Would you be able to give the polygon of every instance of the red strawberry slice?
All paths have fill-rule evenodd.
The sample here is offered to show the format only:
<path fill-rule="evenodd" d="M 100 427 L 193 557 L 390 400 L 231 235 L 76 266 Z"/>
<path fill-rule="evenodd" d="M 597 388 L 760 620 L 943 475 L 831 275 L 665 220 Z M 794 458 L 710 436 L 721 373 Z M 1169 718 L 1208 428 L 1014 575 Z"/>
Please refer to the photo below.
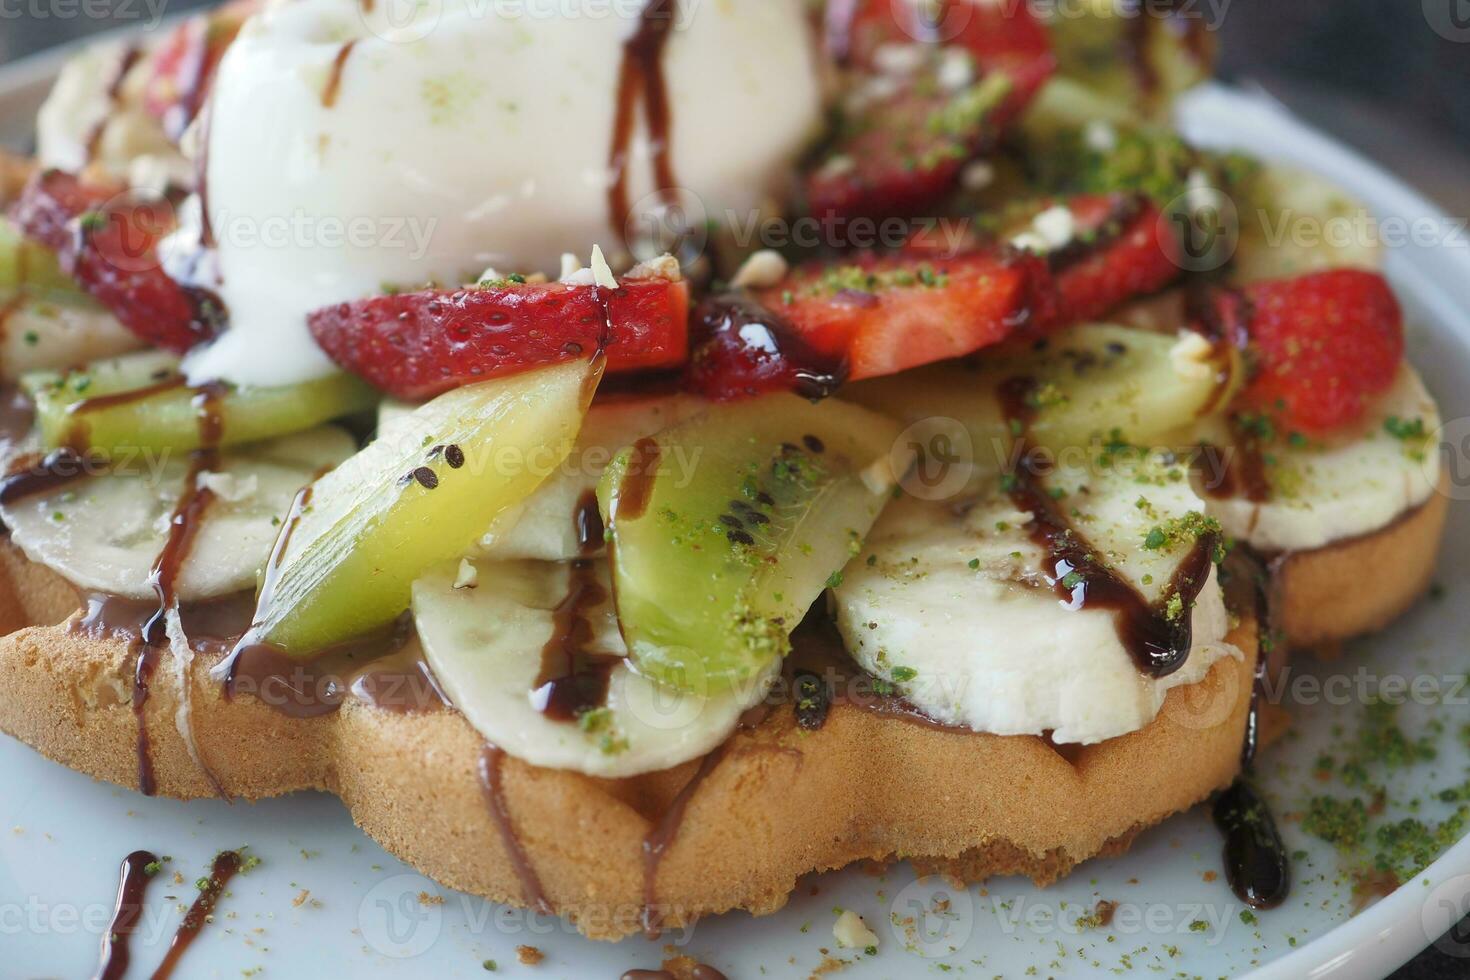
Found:
<path fill-rule="evenodd" d="M 947 259 L 865 255 L 841 264 L 813 263 L 797 269 L 781 284 L 755 293 L 753 299 L 775 317 L 774 346 L 780 347 L 782 336 L 799 339 L 799 351 L 783 350 L 783 363 L 854 380 L 895 373 L 919 365 L 960 356 L 1000 342 L 1028 327 L 1055 318 L 1044 262 L 1034 257 L 983 252 Z M 742 343 L 752 350 L 744 358 L 762 367 L 772 362 L 759 354 L 774 345 L 768 333 L 739 329 L 717 336 L 719 350 L 711 351 L 708 334 L 696 355 L 692 374 L 697 390 L 716 398 L 740 397 L 752 390 L 768 390 L 767 375 L 747 377 L 732 369 L 741 360 L 730 352 Z M 821 393 L 799 385 L 807 394 Z"/>
<path fill-rule="evenodd" d="M 935 23 L 924 22 L 906 0 L 834 0 L 828 12 L 829 45 L 842 51 L 854 71 L 846 115 L 837 133 L 806 179 L 806 195 L 811 213 L 878 216 L 917 212 L 931 206 L 954 188 L 965 163 L 989 149 L 1050 75 L 1055 65 L 1046 31 L 1023 5 L 977 4 L 962 0 L 947 3 Z M 913 62 L 896 70 L 889 59 Z"/>
<path fill-rule="evenodd" d="M 160 45 L 156 53 L 151 56 L 152 69 L 144 90 L 144 106 L 149 113 L 162 121 L 169 137 L 177 142 L 205 104 L 219 62 L 245 22 L 261 6 L 256 0 L 238 0 L 208 14 L 192 17 L 180 24 Z"/>
<path fill-rule="evenodd" d="M 880 49 L 886 45 L 921 43 L 958 46 L 972 53 L 985 71 L 1005 70 L 1017 77 L 1027 76 L 1034 65 L 1045 64 L 1049 73 L 1053 59 L 1049 31 L 1033 15 L 1028 4 L 974 2 L 970 0 L 945 0 L 939 5 L 936 16 L 924 13 L 924 5 L 904 0 L 829 0 L 827 14 L 827 38 L 829 50 L 843 63 L 861 71 L 876 70 Z"/>
<path fill-rule="evenodd" d="M 1388 283 L 1379 274 L 1343 268 L 1290 279 L 1253 284 L 1240 291 L 1216 294 L 1212 318 L 1218 326 L 1244 328 L 1257 372 L 1237 403 L 1240 407 L 1272 415 L 1284 430 L 1323 433 L 1360 420 L 1369 399 L 1391 387 L 1405 352 L 1401 309 Z"/>
<path fill-rule="evenodd" d="M 52 170 L 38 173 L 28 183 L 12 209 L 11 218 L 25 235 L 56 252 L 61 268 L 133 333 L 161 348 L 180 354 L 215 335 L 221 311 L 216 298 L 202 290 L 181 286 L 161 269 L 157 253 L 158 242 L 174 228 L 174 213 L 167 201 L 137 199 L 121 188 L 82 184 L 75 176 Z"/>
<path fill-rule="evenodd" d="M 614 289 L 558 283 L 497 285 L 492 287 L 427 291 L 365 299 L 315 311 L 307 318 L 312 333 L 323 350 L 341 366 L 398 398 L 424 400 L 453 388 L 592 353 L 605 333 L 608 371 L 625 372 L 680 366 L 687 355 L 688 284 L 664 279 L 624 280 Z"/>
<path fill-rule="evenodd" d="M 1044 256 L 1053 276 L 1049 287 L 1055 291 L 1055 321 L 1044 325 L 1052 327 L 1101 318 L 1131 300 L 1157 292 L 1178 278 L 1183 268 L 1175 260 L 1177 241 L 1157 206 L 1144 197 L 1128 195 L 1088 195 L 1059 202 L 1048 200 L 1015 209 L 1027 222 L 1059 204 L 1070 210 L 1075 230 L 1070 243 Z M 973 224 L 959 228 L 934 226 L 917 231 L 903 246 L 904 254 L 937 258 L 953 254 L 957 248 L 972 251 L 984 247 L 995 248 L 1024 229 L 1012 220 L 999 240 Z"/>
<path fill-rule="evenodd" d="M 1072 198 L 1067 204 L 1077 228 L 1071 244 L 1047 256 L 1060 290 L 1062 314 L 1068 322 L 1080 322 L 1102 318 L 1127 301 L 1159 291 L 1179 277 L 1183 270 L 1177 259 L 1177 243 L 1158 207 L 1146 198 L 1114 195 Z"/>
<path fill-rule="evenodd" d="M 983 82 L 951 95 L 924 80 L 904 80 L 897 91 L 879 98 L 843 124 L 837 138 L 805 182 L 809 212 L 817 215 L 876 216 L 919 213 L 943 197 L 956 185 L 964 164 L 992 144 L 1000 129 L 995 122 L 1004 101 L 988 95 Z"/>

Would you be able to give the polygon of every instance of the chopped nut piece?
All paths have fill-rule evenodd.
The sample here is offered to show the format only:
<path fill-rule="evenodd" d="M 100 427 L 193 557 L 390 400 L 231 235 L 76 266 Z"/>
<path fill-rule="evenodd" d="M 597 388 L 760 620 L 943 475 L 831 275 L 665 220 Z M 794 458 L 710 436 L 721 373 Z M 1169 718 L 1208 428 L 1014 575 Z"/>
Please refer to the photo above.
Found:
<path fill-rule="evenodd" d="M 879 946 L 879 938 L 868 926 L 861 916 L 850 910 L 844 910 L 837 919 L 833 929 L 833 934 L 840 947 L 862 949 Z"/>
<path fill-rule="evenodd" d="M 731 281 L 731 285 L 737 288 L 770 288 L 781 282 L 789 272 L 789 266 L 785 259 L 776 251 L 767 249 L 755 252 L 747 258 Z"/>
<path fill-rule="evenodd" d="M 475 589 L 478 585 L 478 571 L 475 565 L 467 559 L 462 559 L 460 563 L 458 573 L 452 587 L 456 590 Z"/>

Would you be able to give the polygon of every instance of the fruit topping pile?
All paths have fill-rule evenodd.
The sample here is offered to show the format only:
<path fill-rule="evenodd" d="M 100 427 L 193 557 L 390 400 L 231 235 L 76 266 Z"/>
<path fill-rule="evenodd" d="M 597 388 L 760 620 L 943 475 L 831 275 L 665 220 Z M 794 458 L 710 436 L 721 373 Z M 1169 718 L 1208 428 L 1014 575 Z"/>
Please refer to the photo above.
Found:
<path fill-rule="evenodd" d="M 260 571 L 254 627 L 241 646 L 302 659 L 397 627 L 418 610 L 495 609 L 505 622 L 423 634 L 438 672 L 493 693 L 506 683 L 473 664 L 482 644 L 521 646 L 550 627 L 557 656 L 529 674 L 542 686 L 593 664 L 601 692 L 625 656 L 641 680 L 720 700 L 719 725 L 731 724 L 791 646 L 791 634 L 825 591 L 835 596 L 907 472 L 940 486 L 956 438 L 1033 461 L 1083 447 L 1093 462 L 1129 461 L 1126 495 L 1035 473 L 1023 485 L 1065 538 L 1091 505 L 1111 587 L 1140 618 L 1160 614 L 1187 635 L 1186 602 L 1164 528 L 1195 515 L 1184 459 L 1248 417 L 1264 428 L 1326 440 L 1357 425 L 1402 375 L 1403 317 L 1388 283 L 1355 252 L 1265 249 L 1246 228 L 1231 236 L 1219 202 L 1232 199 L 1238 215 L 1328 208 L 1260 163 L 1191 147 L 1159 121 L 1172 95 L 1208 74 L 1208 46 L 1168 18 L 1128 28 L 1099 12 L 1092 27 L 1038 21 L 1024 3 L 829 0 L 822 24 L 833 90 L 831 122 L 794 173 L 779 216 L 831 229 L 866 220 L 900 232 L 860 246 L 831 235 L 814 244 L 767 249 L 712 226 L 703 255 L 568 263 L 558 280 L 531 268 L 360 296 L 310 312 L 304 325 L 341 373 L 279 388 L 187 384 L 179 357 L 230 328 L 213 295 L 170 277 L 161 254 L 178 242 L 174 201 L 148 198 L 93 173 L 35 172 L 0 223 L 0 293 L 9 314 L 45 302 L 105 324 L 123 357 L 52 354 L 49 369 L 14 372 L 36 409 L 35 446 L 118 465 L 133 453 L 180 453 L 176 483 L 206 485 L 220 500 L 212 542 L 228 541 L 230 507 L 247 512 L 247 476 L 279 502 L 302 471 L 318 475 L 254 542 L 274 539 L 273 553 L 232 556 L 230 582 Z M 182 25 L 147 60 L 145 109 L 176 136 L 202 113 L 213 74 L 252 6 L 237 4 Z M 994 533 L 1016 533 L 1017 474 L 979 455 L 949 491 L 1001 507 Z M 66 511 L 60 496 L 7 514 L 38 555 L 64 553 Z M 113 472 L 84 499 L 88 521 L 121 500 L 136 515 L 157 507 L 153 492 Z M 578 703 L 579 724 L 602 745 L 640 745 L 636 718 Z M 992 561 L 937 549 L 924 560 L 970 581 Z M 993 561 L 1009 569 L 1035 537 L 998 545 Z M 519 687 L 503 724 L 530 732 Z M 1180 454 L 1154 454 L 1139 447 L 1178 437 L 1189 441 Z M 500 589 L 472 605 L 456 597 L 492 579 Z M 547 583 L 566 579 L 575 598 L 549 602 Z M 147 551 L 151 528 L 113 535 Z M 329 446 L 319 472 L 301 446 Z M 238 464 L 238 481 L 205 470 Z M 1130 64 L 1108 53 L 1135 43 Z M 936 418 L 960 431 L 932 434 Z"/>

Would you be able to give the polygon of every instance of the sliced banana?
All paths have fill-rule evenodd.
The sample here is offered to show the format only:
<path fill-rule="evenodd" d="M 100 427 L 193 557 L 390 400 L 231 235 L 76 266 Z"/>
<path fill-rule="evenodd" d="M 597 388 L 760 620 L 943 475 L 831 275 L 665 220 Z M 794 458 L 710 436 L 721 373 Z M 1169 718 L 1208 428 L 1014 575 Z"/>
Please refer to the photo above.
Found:
<path fill-rule="evenodd" d="M 1045 734 L 1062 743 L 1093 743 L 1141 729 L 1155 718 L 1169 689 L 1198 682 L 1216 660 L 1240 653 L 1223 641 L 1230 624 L 1213 572 L 1192 608 L 1193 643 L 1188 660 L 1174 673 L 1158 681 L 1142 674 L 1120 639 L 1114 613 L 1101 609 L 1069 610 L 1041 574 L 1045 554 L 1028 533 L 1033 515 L 1018 510 L 1008 495 L 996 489 L 962 503 L 904 498 L 887 508 L 835 591 L 838 625 L 851 654 L 871 674 L 893 682 L 906 698 L 935 720 L 1001 735 Z M 1132 465 L 1060 470 L 1048 485 L 1066 492 L 1060 501 L 1074 525 L 1115 570 L 1152 603 L 1161 600 L 1194 539 L 1151 549 L 1145 546 L 1154 528 L 1171 528 L 1204 510 L 1183 472 L 1159 458 Z"/>
<path fill-rule="evenodd" d="M 617 452 L 639 440 L 693 416 L 708 403 L 692 395 L 678 394 L 652 397 L 615 396 L 597 401 L 586 415 L 573 452 L 532 495 L 497 520 L 480 541 L 479 556 L 499 561 L 516 560 L 569 561 L 582 555 L 573 518 L 583 497 L 595 490 L 604 470 Z M 413 406 L 398 402 L 385 402 L 379 409 L 379 435 L 392 434 Z"/>
<path fill-rule="evenodd" d="M 102 358 L 110 358 L 142 348 L 144 343 L 99 305 L 84 301 L 63 301 L 24 296 L 3 317 L 4 330 L 0 332 L 0 381 L 13 383 L 31 371 L 61 371 Z"/>
<path fill-rule="evenodd" d="M 1084 324 L 1054 335 L 1042 346 L 995 350 L 980 364 L 945 363 L 857 384 L 844 391 L 844 397 L 912 426 L 905 435 L 928 451 L 918 468 L 920 475 L 946 458 L 961 464 L 968 472 L 970 490 L 992 483 L 996 475 L 1013 464 L 1014 437 L 997 390 L 1006 378 L 1027 377 L 1037 383 L 1036 417 L 1031 426 L 1031 440 L 1057 453 L 1087 454 L 1119 438 L 1141 445 L 1188 449 L 1180 433 L 1228 403 L 1244 376 L 1232 350 L 1216 350 L 1196 333 L 1167 334 L 1108 324 Z"/>
<path fill-rule="evenodd" d="M 49 567 L 81 589 L 140 599 L 153 598 L 148 574 L 166 543 L 171 517 L 183 494 L 191 465 L 185 455 L 159 458 L 142 456 L 116 461 L 112 472 L 87 478 L 49 494 L 26 498 L 0 509 L 14 541 L 31 560 Z M 255 588 L 257 573 L 267 561 L 282 520 L 299 490 L 322 469 L 338 465 L 356 451 L 352 437 L 342 429 L 328 426 L 223 454 L 218 469 L 197 476 L 215 495 L 175 585 L 179 600 L 188 602 L 224 596 Z"/>
<path fill-rule="evenodd" d="M 570 565 L 530 561 L 494 562 L 479 560 L 475 587 L 455 587 L 463 578 L 459 562 L 443 566 L 414 583 L 413 613 L 427 659 L 453 704 L 487 740 L 513 756 L 537 766 L 572 770 L 599 777 L 620 778 L 669 768 L 708 753 L 732 734 L 743 712 L 763 699 L 779 665 L 775 665 L 755 682 L 714 697 L 703 698 L 659 686 L 621 663 L 612 669 L 605 708 L 583 716 L 583 723 L 550 720 L 533 706 L 531 696 L 540 670 L 542 650 L 554 633 L 555 608 L 568 596 Z M 595 652 L 627 656 L 610 601 L 587 611 Z M 595 571 L 605 590 L 610 585 L 606 563 L 599 560 Z"/>
<path fill-rule="evenodd" d="M 1442 462 L 1436 441 L 1441 422 L 1439 410 L 1415 369 L 1404 363 L 1394 384 L 1355 427 L 1325 440 L 1283 440 L 1265 449 L 1263 471 L 1272 490 L 1270 500 L 1259 504 L 1243 497 L 1209 498 L 1209 511 L 1229 534 L 1263 551 L 1307 550 L 1379 530 L 1409 510 L 1425 502 L 1439 485 Z M 1195 478 L 1204 487 L 1219 480 L 1219 475 L 1203 469 Z"/>
<path fill-rule="evenodd" d="M 1335 184 L 1308 170 L 1277 164 L 1263 166 L 1247 185 L 1238 216 L 1241 233 L 1230 278 L 1239 285 L 1264 280 L 1289 278 L 1343 266 L 1377 271 L 1382 266 L 1384 250 L 1364 205 Z"/>

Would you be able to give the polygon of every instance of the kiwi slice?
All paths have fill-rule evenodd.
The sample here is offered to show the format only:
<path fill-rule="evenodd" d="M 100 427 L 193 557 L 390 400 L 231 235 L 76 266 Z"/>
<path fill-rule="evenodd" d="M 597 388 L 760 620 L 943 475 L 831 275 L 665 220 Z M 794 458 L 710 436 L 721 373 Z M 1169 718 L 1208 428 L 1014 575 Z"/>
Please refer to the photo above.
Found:
<path fill-rule="evenodd" d="M 789 635 L 824 588 L 840 579 L 841 570 L 856 553 L 897 479 L 890 458 L 900 428 L 891 420 L 854 405 L 831 400 L 815 404 L 784 393 L 735 404 L 712 405 L 707 412 L 632 445 L 617 456 L 600 481 L 598 495 L 606 524 L 619 622 L 636 669 L 668 687 L 705 695 L 755 682 L 772 662 L 789 652 Z"/>

